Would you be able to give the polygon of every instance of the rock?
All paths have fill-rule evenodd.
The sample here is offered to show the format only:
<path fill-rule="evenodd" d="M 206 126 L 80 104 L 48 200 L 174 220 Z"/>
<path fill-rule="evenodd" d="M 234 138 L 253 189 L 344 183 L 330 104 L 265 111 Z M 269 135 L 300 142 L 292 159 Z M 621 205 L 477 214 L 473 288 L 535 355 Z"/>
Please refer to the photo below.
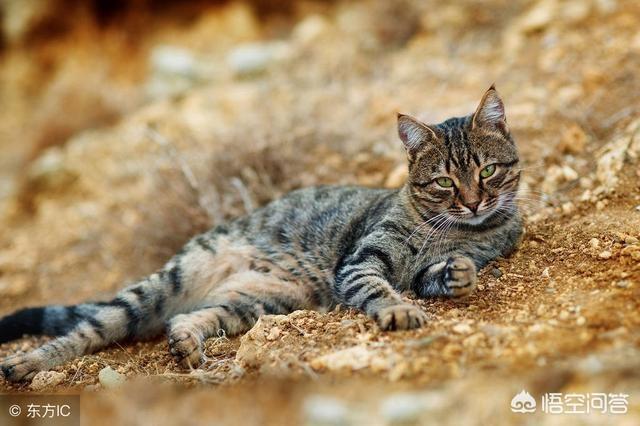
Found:
<path fill-rule="evenodd" d="M 600 252 L 598 256 L 601 259 L 605 259 L 603 260 L 610 259 L 612 256 L 612 252 L 608 250 L 607 250 Z"/>
<path fill-rule="evenodd" d="M 548 279 L 550 278 L 550 272 L 549 267 L 545 267 L 541 275 L 543 278 Z"/>
<path fill-rule="evenodd" d="M 629 235 L 625 237 L 624 242 L 629 245 L 636 244 L 640 241 L 639 239 L 633 236 Z"/>
<path fill-rule="evenodd" d="M 266 338 L 267 340 L 272 341 L 276 340 L 280 336 L 281 330 L 277 327 L 273 327 L 269 332 L 269 333 Z"/>
<path fill-rule="evenodd" d="M 405 394 L 398 394 L 388 397 L 382 402 L 381 411 L 382 416 L 387 423 L 392 424 L 413 424 L 418 422 L 422 413 L 424 412 L 423 398 L 418 394 L 413 394 L 407 393 Z"/>
<path fill-rule="evenodd" d="M 37 373 L 30 384 L 30 388 L 35 391 L 40 391 L 52 388 L 63 382 L 66 378 L 66 374 L 64 373 L 53 371 L 42 371 Z"/>
<path fill-rule="evenodd" d="M 468 334 L 472 332 L 472 329 L 470 325 L 466 323 L 460 323 L 455 325 L 452 329 L 455 333 L 460 334 Z"/>
<path fill-rule="evenodd" d="M 577 172 L 570 167 L 566 165 L 564 165 L 561 169 L 563 178 L 566 182 L 570 182 L 576 180 L 579 176 Z"/>
<path fill-rule="evenodd" d="M 548 168 L 543 182 L 541 186 L 543 191 L 547 193 L 551 193 L 557 191 L 560 185 L 561 184 L 574 181 L 579 177 L 576 171 L 567 165 L 561 166 L 553 165 Z"/>
<path fill-rule="evenodd" d="M 518 20 L 517 27 L 518 30 L 523 33 L 529 33 L 541 30 L 548 26 L 556 14 L 557 8 L 557 0 L 540 0 Z"/>
<path fill-rule="evenodd" d="M 592 238 L 589 240 L 589 244 L 592 248 L 596 249 L 599 248 L 600 244 L 600 241 L 596 238 Z"/>
<path fill-rule="evenodd" d="M 215 75 L 216 68 L 212 63 L 197 58 L 190 50 L 179 47 L 166 45 L 160 45 L 153 49 L 150 56 L 150 76 L 145 88 L 148 97 L 152 99 L 158 99 L 173 96 L 184 93 L 193 87 L 199 82 L 209 80 Z"/>
<path fill-rule="evenodd" d="M 337 399 L 324 396 L 311 396 L 306 399 L 303 404 L 304 415 L 307 425 L 330 426 L 344 425 L 348 424 L 348 415 L 349 411 L 344 403 Z"/>
<path fill-rule="evenodd" d="M 325 33 L 329 30 L 329 24 L 326 19 L 319 15 L 310 15 L 298 23 L 294 28 L 292 32 L 292 36 L 294 40 L 303 44 L 308 44 L 317 40 Z"/>
<path fill-rule="evenodd" d="M 577 318 L 576 323 L 578 326 L 582 326 L 586 324 L 586 318 L 583 316 L 581 316 Z"/>
<path fill-rule="evenodd" d="M 591 2 L 587 1 L 579 0 L 574 0 L 563 4 L 562 7 L 561 13 L 563 17 L 567 22 L 576 23 L 581 21 L 588 17 L 591 11 Z"/>
<path fill-rule="evenodd" d="M 125 381 L 125 377 L 113 369 L 109 365 L 100 370 L 98 376 L 99 382 L 103 387 L 107 389 L 111 389 L 116 388 L 122 385 Z"/>
<path fill-rule="evenodd" d="M 496 279 L 501 277 L 503 275 L 502 271 L 498 268 L 492 268 L 491 272 L 492 276 L 496 278 Z"/>
<path fill-rule="evenodd" d="M 631 282 L 627 280 L 622 280 L 615 283 L 615 286 L 619 288 L 623 288 L 625 289 L 631 287 Z"/>
<path fill-rule="evenodd" d="M 379 365 L 381 363 L 376 358 L 381 358 L 376 352 L 363 345 L 361 345 L 341 350 L 313 359 L 310 363 L 313 369 L 320 370 L 327 369 L 333 371 L 347 370 L 356 371 L 368 367 L 374 362 Z"/>
<path fill-rule="evenodd" d="M 563 203 L 561 207 L 562 212 L 567 215 L 573 213 L 575 210 L 575 205 L 571 202 L 565 202 L 567 203 Z"/>
<path fill-rule="evenodd" d="M 284 315 L 262 315 L 250 330 L 241 337 L 240 342 L 240 346 L 236 354 L 236 360 L 244 367 L 257 367 L 263 364 L 269 357 L 270 349 L 268 346 L 268 337 L 274 328 L 279 328 L 284 324 L 290 322 L 290 318 Z"/>
<path fill-rule="evenodd" d="M 621 255 L 625 256 L 629 256 L 633 259 L 636 260 L 640 260 L 640 245 L 630 245 L 626 247 L 624 247 L 621 251 Z"/>
<path fill-rule="evenodd" d="M 240 77 L 246 77 L 260 74 L 266 71 L 268 67 L 278 60 L 282 59 L 287 56 L 289 50 L 287 44 L 282 42 L 265 42 L 263 43 L 250 43 L 237 46 L 227 55 L 227 63 L 234 74 Z"/>
<path fill-rule="evenodd" d="M 619 174 L 627 157 L 632 158 L 637 158 L 640 153 L 640 118 L 629 124 L 623 133 L 612 141 L 605 145 L 601 151 L 597 162 L 596 177 L 601 184 L 601 188 L 602 192 L 608 193 L 613 191 L 617 185 L 619 180 Z"/>
<path fill-rule="evenodd" d="M 563 312 L 560 312 L 559 317 L 560 320 L 564 320 L 563 321 L 568 319 L 570 315 L 569 312 L 565 311 L 561 311 Z"/>
<path fill-rule="evenodd" d="M 187 77 L 194 77 L 196 73 L 196 60 L 192 53 L 188 50 L 183 48 L 172 46 L 162 45 L 154 48 L 151 53 L 150 59 L 150 63 L 152 67 L 152 72 Z"/>

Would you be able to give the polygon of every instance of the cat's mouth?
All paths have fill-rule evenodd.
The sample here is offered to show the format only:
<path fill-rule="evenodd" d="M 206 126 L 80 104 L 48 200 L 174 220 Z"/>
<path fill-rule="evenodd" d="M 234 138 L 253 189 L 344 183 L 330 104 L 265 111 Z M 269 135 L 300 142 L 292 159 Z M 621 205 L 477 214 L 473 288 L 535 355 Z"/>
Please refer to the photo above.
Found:
<path fill-rule="evenodd" d="M 475 212 L 471 211 L 461 213 L 458 212 L 451 214 L 459 224 L 474 226 L 480 225 L 488 219 L 494 216 L 499 212 L 506 214 L 505 206 L 508 202 L 502 197 L 500 195 L 494 203 L 490 203 L 483 209 L 479 209 Z"/>

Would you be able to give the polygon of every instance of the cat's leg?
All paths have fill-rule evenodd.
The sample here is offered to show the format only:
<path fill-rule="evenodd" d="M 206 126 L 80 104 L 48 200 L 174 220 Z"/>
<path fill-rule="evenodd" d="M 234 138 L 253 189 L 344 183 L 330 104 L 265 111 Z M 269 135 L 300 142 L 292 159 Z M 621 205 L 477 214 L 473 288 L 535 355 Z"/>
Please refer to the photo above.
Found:
<path fill-rule="evenodd" d="M 208 338 L 223 335 L 229 336 L 239 334 L 250 329 L 262 314 L 287 314 L 299 309 L 307 309 L 312 308 L 310 291 L 308 287 L 296 282 L 283 280 L 273 275 L 254 271 L 247 271 L 233 274 L 212 293 L 202 308 L 188 313 L 177 315 L 168 321 L 167 330 L 170 352 L 182 366 L 188 368 L 197 366 L 202 362 L 204 341 Z"/>
<path fill-rule="evenodd" d="M 436 263 L 430 265 L 421 270 L 417 275 L 414 281 L 414 290 L 419 296 L 423 297 L 446 296 L 456 298 L 464 297 L 471 293 L 476 287 L 477 275 L 477 270 L 475 264 L 470 258 L 460 255 L 456 255 Z"/>
<path fill-rule="evenodd" d="M 400 295 L 389 282 L 389 277 L 393 276 L 393 263 L 392 255 L 385 249 L 376 246 L 362 245 L 353 254 L 347 257 L 337 270 L 334 280 L 334 293 L 339 300 L 347 306 L 359 309 L 374 319 L 383 330 L 403 330 L 421 327 L 426 323 L 427 316 L 419 307 L 403 301 Z"/>

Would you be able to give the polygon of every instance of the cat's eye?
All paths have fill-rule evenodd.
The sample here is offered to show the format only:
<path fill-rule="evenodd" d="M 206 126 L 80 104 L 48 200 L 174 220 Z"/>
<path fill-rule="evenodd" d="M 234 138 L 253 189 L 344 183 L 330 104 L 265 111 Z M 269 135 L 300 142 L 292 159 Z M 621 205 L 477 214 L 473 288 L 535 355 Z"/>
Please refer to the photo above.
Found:
<path fill-rule="evenodd" d="M 487 178 L 491 176 L 495 173 L 496 167 L 495 163 L 487 166 L 481 170 L 480 175 L 483 178 Z"/>
<path fill-rule="evenodd" d="M 445 188 L 449 188 L 453 186 L 453 180 L 447 177 L 439 177 L 441 178 L 437 178 L 436 181 L 438 185 Z"/>

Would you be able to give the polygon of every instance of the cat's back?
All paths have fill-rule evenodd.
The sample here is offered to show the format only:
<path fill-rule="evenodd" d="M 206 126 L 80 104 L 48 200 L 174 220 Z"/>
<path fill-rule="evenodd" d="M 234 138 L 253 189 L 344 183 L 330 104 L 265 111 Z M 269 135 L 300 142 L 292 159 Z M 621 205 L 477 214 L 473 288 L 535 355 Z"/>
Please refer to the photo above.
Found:
<path fill-rule="evenodd" d="M 294 246 L 304 251 L 320 251 L 325 252 L 333 250 L 347 237 L 352 238 L 357 236 L 360 226 L 372 219 L 372 212 L 381 200 L 392 197 L 397 191 L 385 189 L 377 189 L 355 186 L 318 186 L 293 191 L 246 216 L 235 221 L 235 225 L 242 229 L 243 234 L 255 240 L 271 240 L 281 245 Z"/>
<path fill-rule="evenodd" d="M 326 185 L 306 188 L 293 191 L 267 205 L 252 215 L 263 220 L 267 220 L 266 224 L 274 224 L 281 220 L 285 221 L 292 226 L 328 226 L 335 220 L 342 221 L 366 212 L 374 204 L 383 197 L 390 195 L 394 191 L 386 189 L 378 189 L 355 186 L 332 186 Z"/>

